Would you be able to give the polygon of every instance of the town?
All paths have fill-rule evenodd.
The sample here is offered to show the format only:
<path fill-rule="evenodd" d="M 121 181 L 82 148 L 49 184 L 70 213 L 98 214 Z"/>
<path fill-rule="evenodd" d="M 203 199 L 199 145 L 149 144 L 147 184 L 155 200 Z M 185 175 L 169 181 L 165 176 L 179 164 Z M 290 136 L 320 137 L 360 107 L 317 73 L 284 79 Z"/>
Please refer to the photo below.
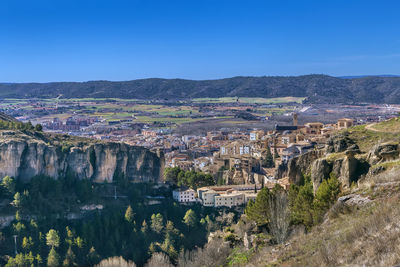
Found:
<path fill-rule="evenodd" d="M 211 175 L 214 183 L 207 186 L 192 186 L 192 188 L 182 185 L 173 192 L 173 198 L 182 204 L 199 203 L 205 206 L 220 207 L 230 207 L 243 206 L 250 200 L 254 200 L 258 190 L 264 187 L 273 188 L 277 183 L 288 189 L 289 181 L 285 174 L 289 160 L 309 151 L 323 147 L 332 134 L 355 125 L 381 121 L 397 116 L 400 109 L 399 105 L 310 105 L 303 103 L 305 99 L 288 97 L 276 99 L 230 98 L 179 100 L 154 100 L 150 101 L 118 99 L 46 99 L 26 100 L 4 99 L 0 110 L 23 121 L 30 121 L 34 124 L 40 123 L 45 131 L 68 134 L 118 142 L 122 142 L 163 152 L 165 170 L 194 171 Z"/>

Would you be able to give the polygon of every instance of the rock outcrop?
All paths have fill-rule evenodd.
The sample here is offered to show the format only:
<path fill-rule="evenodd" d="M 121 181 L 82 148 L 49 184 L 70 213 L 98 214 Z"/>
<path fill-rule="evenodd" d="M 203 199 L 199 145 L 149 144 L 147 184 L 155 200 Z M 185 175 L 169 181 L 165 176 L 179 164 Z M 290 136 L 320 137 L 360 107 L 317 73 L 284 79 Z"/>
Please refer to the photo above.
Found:
<path fill-rule="evenodd" d="M 326 152 L 329 153 L 337 153 L 346 151 L 350 146 L 354 145 L 354 141 L 350 138 L 349 138 L 348 134 L 347 134 L 343 133 L 345 134 L 336 135 L 332 137 L 327 141 L 326 148 Z"/>
<path fill-rule="evenodd" d="M 380 162 L 383 162 L 397 159 L 399 156 L 400 149 L 399 144 L 395 143 L 389 143 L 384 143 L 375 145 L 369 152 L 367 157 L 367 161 L 372 165 L 376 164 Z"/>
<path fill-rule="evenodd" d="M 368 172 L 370 164 L 362 158 L 357 158 L 356 155 L 361 153 L 359 147 L 346 135 L 340 135 L 331 138 L 324 149 L 317 149 L 306 153 L 292 159 L 287 164 L 287 170 L 279 172 L 281 177 L 286 175 L 291 183 L 299 184 L 304 174 L 310 174 L 314 189 L 315 192 L 323 180 L 329 177 L 332 172 L 340 181 L 343 187 L 349 187 L 353 182 L 357 182 L 360 177 Z M 329 156 L 333 154 L 333 158 Z"/>
<path fill-rule="evenodd" d="M 145 148 L 132 146 L 122 143 L 98 142 L 88 139 L 84 142 L 74 143 L 69 143 L 68 146 L 63 146 L 48 139 L 40 136 L 30 136 L 18 131 L 0 131 L 0 178 L 9 175 L 27 181 L 33 177 L 39 175 L 43 175 L 56 178 L 68 175 L 74 175 L 81 179 L 90 179 L 96 182 L 111 182 L 117 177 L 123 177 L 131 181 L 140 182 L 157 181 L 162 173 L 163 157 Z"/>
<path fill-rule="evenodd" d="M 311 179 L 313 183 L 314 192 L 315 192 L 324 179 L 328 178 L 332 170 L 332 165 L 325 159 L 317 159 L 312 163 L 311 172 Z"/>
<path fill-rule="evenodd" d="M 289 160 L 287 168 L 287 176 L 289 177 L 289 181 L 292 183 L 299 184 L 302 179 L 304 174 L 308 174 L 311 173 L 312 165 L 314 161 L 323 156 L 324 156 L 324 152 L 321 150 L 314 150 L 309 152 L 308 152 L 301 155 L 290 160 Z"/>

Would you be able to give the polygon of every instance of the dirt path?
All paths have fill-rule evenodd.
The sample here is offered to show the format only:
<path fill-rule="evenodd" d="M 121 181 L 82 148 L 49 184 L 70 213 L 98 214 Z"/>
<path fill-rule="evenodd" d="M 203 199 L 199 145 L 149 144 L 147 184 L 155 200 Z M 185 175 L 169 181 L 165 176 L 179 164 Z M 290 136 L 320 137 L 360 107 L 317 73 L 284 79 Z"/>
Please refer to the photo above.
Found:
<path fill-rule="evenodd" d="M 380 130 L 373 128 L 377 123 L 372 123 L 367 125 L 366 125 L 365 129 L 368 130 L 375 132 L 386 133 L 391 133 L 395 134 L 400 133 L 400 131 L 396 131 L 384 130 Z"/>

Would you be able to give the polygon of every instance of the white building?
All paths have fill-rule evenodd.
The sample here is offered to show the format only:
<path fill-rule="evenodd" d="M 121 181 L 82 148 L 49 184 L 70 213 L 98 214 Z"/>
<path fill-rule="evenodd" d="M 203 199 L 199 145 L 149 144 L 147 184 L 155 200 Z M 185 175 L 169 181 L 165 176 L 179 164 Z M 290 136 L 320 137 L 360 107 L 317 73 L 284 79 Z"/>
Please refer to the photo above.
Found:
<path fill-rule="evenodd" d="M 180 189 L 173 190 L 173 199 L 177 201 L 182 203 L 187 202 L 194 202 L 196 201 L 195 196 L 195 191 L 192 189 L 184 189 L 178 188 Z"/>
<path fill-rule="evenodd" d="M 213 207 L 215 204 L 215 196 L 219 195 L 218 194 L 216 191 L 207 189 L 208 190 L 200 190 L 202 189 L 198 190 L 199 194 L 199 198 L 201 199 L 203 205 L 206 206 Z"/>
<path fill-rule="evenodd" d="M 243 193 L 235 192 L 229 193 L 230 192 L 216 196 L 215 197 L 215 207 L 221 207 L 223 206 L 228 207 L 239 206 L 245 203 L 245 194 Z"/>

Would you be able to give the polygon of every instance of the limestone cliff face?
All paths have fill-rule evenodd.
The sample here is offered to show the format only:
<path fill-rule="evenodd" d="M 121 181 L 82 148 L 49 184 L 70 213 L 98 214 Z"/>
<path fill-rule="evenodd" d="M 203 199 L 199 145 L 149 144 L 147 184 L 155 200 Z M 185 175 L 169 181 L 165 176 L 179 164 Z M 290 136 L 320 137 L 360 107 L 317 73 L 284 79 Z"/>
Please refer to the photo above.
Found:
<path fill-rule="evenodd" d="M 71 145 L 67 147 L 63 147 L 59 145 L 54 145 L 42 138 L 28 136 L 20 132 L 8 131 L 2 131 L 0 134 L 0 177 L 7 175 L 27 180 L 37 175 L 44 175 L 56 178 L 68 174 L 72 174 L 81 179 L 90 179 L 96 182 L 112 182 L 115 177 L 125 177 L 131 181 L 140 182 L 157 181 L 162 173 L 163 163 L 163 156 L 144 148 L 132 146 L 123 143 L 93 142 L 89 140 L 78 145 Z"/>
<path fill-rule="evenodd" d="M 346 188 L 350 187 L 353 182 L 357 182 L 360 178 L 368 172 L 370 165 L 362 158 L 358 159 L 351 154 L 349 154 L 342 157 L 333 160 L 329 160 L 326 158 L 321 158 L 316 160 L 312 163 L 311 172 L 311 179 L 313 183 L 314 190 L 315 192 L 323 180 L 323 179 L 327 179 L 330 175 L 332 173 L 337 177 L 343 187 Z"/>
<path fill-rule="evenodd" d="M 292 159 L 285 165 L 279 166 L 276 177 L 279 178 L 288 177 L 290 182 L 298 184 L 304 174 L 310 174 L 315 192 L 323 180 L 328 178 L 332 172 L 338 178 L 344 188 L 350 187 L 353 182 L 357 182 L 370 173 L 376 173 L 385 168 L 378 165 L 381 163 L 400 160 L 400 146 L 398 141 L 377 144 L 368 151 L 361 152 L 357 144 L 352 140 L 348 134 L 339 134 L 329 139 L 324 149 L 317 149 L 301 155 Z"/>
<path fill-rule="evenodd" d="M 323 180 L 328 178 L 332 172 L 339 180 L 343 187 L 349 187 L 352 182 L 357 182 L 359 178 L 367 173 L 370 165 L 367 161 L 362 158 L 356 158 L 355 155 L 361 153 L 357 145 L 347 136 L 338 135 L 330 139 L 324 149 L 317 149 L 301 155 L 290 160 L 287 165 L 286 176 L 288 176 L 290 182 L 298 184 L 301 180 L 303 174 L 310 174 L 314 189 L 315 192 Z M 332 155 L 336 155 L 333 157 L 329 157 Z"/>
<path fill-rule="evenodd" d="M 289 160 L 287 168 L 287 175 L 289 178 L 289 182 L 297 184 L 301 181 L 303 174 L 307 174 L 311 172 L 311 169 L 313 162 L 324 155 L 324 152 L 321 150 L 315 150 L 311 151 Z"/>

